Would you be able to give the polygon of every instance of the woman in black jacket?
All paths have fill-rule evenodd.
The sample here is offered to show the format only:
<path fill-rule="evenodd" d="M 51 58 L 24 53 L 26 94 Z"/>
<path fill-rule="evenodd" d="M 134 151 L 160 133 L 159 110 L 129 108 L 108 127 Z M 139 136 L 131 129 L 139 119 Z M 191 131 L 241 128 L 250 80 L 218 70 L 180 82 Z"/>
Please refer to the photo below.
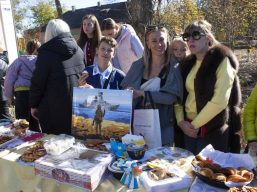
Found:
<path fill-rule="evenodd" d="M 38 57 L 32 79 L 30 93 L 30 100 L 31 114 L 39 120 L 43 133 L 60 134 L 64 133 L 67 134 L 71 133 L 72 100 L 72 95 L 73 87 L 78 85 L 79 74 L 84 70 L 83 52 L 79 47 L 70 32 L 69 26 L 63 21 L 59 19 L 54 19 L 48 22 L 45 34 L 45 42 L 38 50 Z"/>

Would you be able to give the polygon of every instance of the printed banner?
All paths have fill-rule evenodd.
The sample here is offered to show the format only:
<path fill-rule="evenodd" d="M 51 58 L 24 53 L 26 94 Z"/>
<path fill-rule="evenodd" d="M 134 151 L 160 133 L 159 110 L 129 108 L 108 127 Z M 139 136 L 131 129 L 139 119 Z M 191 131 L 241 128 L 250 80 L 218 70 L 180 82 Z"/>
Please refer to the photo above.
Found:
<path fill-rule="evenodd" d="M 130 132 L 130 128 L 132 112 L 132 100 L 133 98 L 132 91 L 124 90 L 97 89 L 80 88 L 73 88 L 73 104 L 72 129 L 72 133 L 76 138 L 83 139 L 98 139 L 109 140 L 110 138 L 121 139 L 121 137 Z"/>

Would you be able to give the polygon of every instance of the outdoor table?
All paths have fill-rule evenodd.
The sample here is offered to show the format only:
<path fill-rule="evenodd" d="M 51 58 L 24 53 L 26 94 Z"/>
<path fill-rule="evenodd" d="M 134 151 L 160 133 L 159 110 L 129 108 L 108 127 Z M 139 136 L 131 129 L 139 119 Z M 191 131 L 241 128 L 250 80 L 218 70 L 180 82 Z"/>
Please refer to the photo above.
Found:
<path fill-rule="evenodd" d="M 22 148 L 18 150 L 13 150 L 9 153 L 2 156 L 0 155 L 0 191 L 11 192 L 77 192 L 88 191 L 82 188 L 59 182 L 53 179 L 46 178 L 39 176 L 35 175 L 35 171 L 33 166 L 22 164 L 16 161 L 23 152 L 24 152 L 25 148 Z M 127 186 L 123 185 L 110 174 L 108 177 L 104 179 L 95 191 L 98 192 L 113 192 L 120 191 L 118 192 L 133 191 L 141 191 L 139 192 L 145 191 L 143 186 L 141 184 L 139 189 L 133 190 L 127 188 Z M 43 140 L 48 139 L 52 136 L 49 135 L 45 137 L 44 136 Z M 189 190 L 186 189 L 177 192 L 185 192 Z"/>

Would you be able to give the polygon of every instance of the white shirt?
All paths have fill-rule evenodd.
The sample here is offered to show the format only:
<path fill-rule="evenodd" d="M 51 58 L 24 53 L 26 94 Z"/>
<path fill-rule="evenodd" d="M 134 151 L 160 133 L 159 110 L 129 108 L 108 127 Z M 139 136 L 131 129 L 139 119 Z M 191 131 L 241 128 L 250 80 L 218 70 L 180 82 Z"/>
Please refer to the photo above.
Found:
<path fill-rule="evenodd" d="M 110 64 L 109 66 L 105 71 L 101 72 L 97 64 L 94 64 L 93 71 L 93 76 L 99 74 L 100 76 L 100 83 L 102 88 L 103 88 L 105 80 L 107 80 L 111 74 L 111 73 L 113 69 L 112 65 Z M 108 84 L 107 88 L 109 86 Z"/>

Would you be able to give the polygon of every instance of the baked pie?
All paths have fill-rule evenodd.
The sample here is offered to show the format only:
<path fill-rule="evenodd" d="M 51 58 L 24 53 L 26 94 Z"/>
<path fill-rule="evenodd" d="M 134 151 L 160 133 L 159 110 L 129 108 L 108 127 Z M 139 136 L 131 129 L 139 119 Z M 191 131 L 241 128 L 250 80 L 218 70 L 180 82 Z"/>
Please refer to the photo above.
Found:
<path fill-rule="evenodd" d="M 39 141 L 37 142 L 27 150 L 24 152 L 20 158 L 22 161 L 27 162 L 33 162 L 41 157 L 45 156 L 47 154 L 45 149 L 43 145 L 44 143 L 41 141 Z"/>
<path fill-rule="evenodd" d="M 0 136 L 0 145 L 7 142 L 8 141 L 12 140 L 14 137 L 10 136 Z"/>

